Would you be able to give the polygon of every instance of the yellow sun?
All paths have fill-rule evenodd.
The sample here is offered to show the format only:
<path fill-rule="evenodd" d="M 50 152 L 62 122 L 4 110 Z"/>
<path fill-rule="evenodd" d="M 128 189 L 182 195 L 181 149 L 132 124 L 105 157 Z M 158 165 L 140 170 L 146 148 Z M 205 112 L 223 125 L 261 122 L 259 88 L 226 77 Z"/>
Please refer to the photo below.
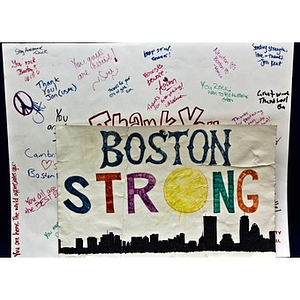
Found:
<path fill-rule="evenodd" d="M 181 213 L 191 213 L 195 212 L 199 210 L 206 204 L 208 192 L 208 186 L 206 178 L 203 173 L 198 170 L 190 168 L 182 168 L 174 171 L 168 176 L 165 182 L 164 187 L 164 193 L 165 199 L 169 206 L 175 210 Z"/>

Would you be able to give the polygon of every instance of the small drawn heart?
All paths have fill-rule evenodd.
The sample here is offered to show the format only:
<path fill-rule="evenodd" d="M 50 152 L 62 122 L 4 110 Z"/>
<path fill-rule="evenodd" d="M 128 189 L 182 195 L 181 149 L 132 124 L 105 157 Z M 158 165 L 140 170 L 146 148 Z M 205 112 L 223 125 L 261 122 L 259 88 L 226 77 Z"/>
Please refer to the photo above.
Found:
<path fill-rule="evenodd" d="M 43 160 L 42 159 L 41 164 L 45 171 L 46 170 L 52 165 L 52 160 Z"/>

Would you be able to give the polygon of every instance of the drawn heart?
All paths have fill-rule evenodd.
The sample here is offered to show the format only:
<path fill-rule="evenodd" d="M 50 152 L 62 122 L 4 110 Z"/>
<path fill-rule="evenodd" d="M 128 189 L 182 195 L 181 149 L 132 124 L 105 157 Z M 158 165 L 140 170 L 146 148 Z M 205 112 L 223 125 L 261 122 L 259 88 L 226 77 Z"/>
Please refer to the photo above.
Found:
<path fill-rule="evenodd" d="M 43 160 L 42 159 L 41 164 L 44 169 L 45 170 L 46 170 L 51 166 L 52 162 L 52 160 Z"/>

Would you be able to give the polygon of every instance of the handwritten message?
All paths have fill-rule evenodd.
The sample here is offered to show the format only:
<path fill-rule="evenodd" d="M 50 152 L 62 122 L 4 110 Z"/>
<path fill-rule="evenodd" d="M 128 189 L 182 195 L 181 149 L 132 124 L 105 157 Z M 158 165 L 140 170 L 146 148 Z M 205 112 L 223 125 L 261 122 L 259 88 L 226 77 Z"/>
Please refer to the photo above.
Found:
<path fill-rule="evenodd" d="M 273 91 L 272 89 L 267 91 L 262 90 L 258 90 L 257 93 L 259 104 L 261 104 L 276 105 L 276 106 L 278 110 L 285 109 L 290 94 L 289 91 L 279 92 Z"/>
<path fill-rule="evenodd" d="M 215 47 L 213 50 L 214 55 L 213 60 L 213 64 L 215 72 L 217 73 L 220 78 L 222 78 L 235 70 L 237 66 L 235 62 L 228 59 L 221 51 L 218 47 Z"/>
<path fill-rule="evenodd" d="M 246 94 L 232 91 L 232 88 L 221 84 L 217 83 L 210 84 L 205 81 L 201 81 L 200 84 L 201 84 L 201 88 L 202 90 L 206 90 L 209 96 L 210 95 L 220 97 L 223 102 L 233 102 L 235 98 L 236 99 L 248 99 L 248 95 Z"/>
<path fill-rule="evenodd" d="M 45 46 L 36 46 L 28 47 L 26 46 L 22 48 L 20 47 L 16 48 L 15 51 L 16 55 L 20 55 L 25 56 L 27 54 L 41 55 L 42 54 L 48 54 L 48 50 L 43 47 Z"/>
<path fill-rule="evenodd" d="M 97 79 L 93 79 L 92 88 L 94 92 L 98 84 L 107 80 L 110 79 L 114 80 L 118 73 L 119 73 L 119 69 L 115 66 L 111 67 L 110 64 L 114 64 L 118 62 L 118 59 L 112 47 L 109 51 L 104 51 L 101 47 L 98 51 L 88 56 L 83 59 L 74 58 L 70 61 L 74 67 L 78 72 L 77 79 L 81 80 L 87 77 L 90 77 L 90 73 L 92 77 Z"/>
<path fill-rule="evenodd" d="M 268 44 L 258 44 L 252 43 L 252 47 L 256 58 L 259 65 L 263 67 L 267 66 L 272 67 L 277 67 L 282 66 L 285 54 L 289 51 L 284 47 L 281 47 L 275 46 Z"/>
<path fill-rule="evenodd" d="M 61 98 L 70 93 L 71 92 L 76 92 L 77 90 L 77 86 L 73 83 L 71 83 L 68 87 L 62 88 L 58 86 L 61 85 L 60 80 L 58 77 L 53 77 L 55 78 L 46 81 L 40 80 L 38 81 L 36 85 L 43 93 L 43 94 L 47 101 L 51 101 L 55 98 Z"/>
<path fill-rule="evenodd" d="M 16 72 L 18 76 L 20 76 L 24 78 L 25 82 L 27 82 L 36 78 L 41 73 L 37 65 L 36 58 L 33 56 L 31 59 L 23 60 L 23 58 L 20 60 L 15 59 L 11 61 L 11 68 L 15 69 Z"/>
<path fill-rule="evenodd" d="M 19 196 L 20 192 L 19 188 L 18 173 L 19 169 L 16 164 L 12 161 L 11 172 L 12 196 L 12 219 L 13 223 L 12 236 L 13 240 L 12 241 L 13 247 L 12 251 L 13 257 L 16 257 L 21 255 L 21 251 L 20 232 L 20 214 L 19 205 L 20 201 Z"/>
<path fill-rule="evenodd" d="M 44 236 L 48 239 L 49 239 L 53 236 L 55 236 L 55 238 L 58 238 L 59 234 L 58 236 L 58 226 L 59 228 L 58 222 L 53 226 L 52 226 L 51 230 L 44 233 Z"/>
<path fill-rule="evenodd" d="M 54 200 L 57 199 L 58 195 L 57 186 L 53 186 L 47 189 L 48 190 L 41 189 L 37 192 L 35 196 L 31 197 L 27 196 L 26 200 L 25 201 L 26 204 L 25 209 L 25 214 L 30 214 L 35 212 L 39 210 L 45 206 L 50 200 Z"/>
<path fill-rule="evenodd" d="M 60 124 L 62 123 L 66 125 L 69 120 L 69 116 L 64 112 L 62 108 L 56 108 L 55 111 L 55 120 L 54 118 L 55 124 L 48 124 L 46 128 L 47 128 L 48 131 L 52 131 L 55 136 L 55 129 L 54 131 L 55 125 L 56 124 Z M 55 138 L 51 141 L 55 142 Z"/>
<path fill-rule="evenodd" d="M 120 80 L 112 87 L 108 89 L 110 99 L 119 94 L 126 93 L 128 94 L 129 93 L 134 90 L 129 86 L 129 82 L 131 79 L 130 75 L 123 80 Z"/>
<path fill-rule="evenodd" d="M 154 48 L 147 50 L 143 50 L 144 58 L 151 58 L 152 61 L 156 61 L 162 59 L 171 57 L 171 53 L 172 49 L 170 44 L 169 46 L 165 47 L 160 47 Z"/>
<path fill-rule="evenodd" d="M 160 106 L 168 107 L 187 95 L 182 94 L 184 87 L 183 83 L 174 77 L 170 79 L 166 76 L 167 72 L 162 64 L 158 64 L 156 67 L 147 72 L 143 72 L 143 77 L 146 78 L 147 86 L 155 86 L 155 90 L 159 93 L 156 95 L 151 102 L 147 104 L 147 110 L 153 110 L 151 109 L 157 110 Z"/>
<path fill-rule="evenodd" d="M 34 163 L 35 167 L 32 167 L 28 168 L 27 172 L 27 176 L 30 178 L 35 179 L 47 179 L 56 178 L 56 158 L 55 160 L 56 154 L 47 149 L 46 151 L 41 152 L 37 152 L 32 149 L 29 147 L 25 149 L 24 153 L 25 157 L 31 160 L 38 161 L 39 163 L 39 170 L 36 169 L 36 163 Z"/>
<path fill-rule="evenodd" d="M 238 116 L 233 117 L 232 120 L 236 125 L 244 125 L 242 124 L 249 125 L 265 125 L 269 123 L 270 123 L 271 119 L 270 116 L 265 116 L 263 110 L 256 110 L 258 111 L 249 112 L 245 112 L 242 114 Z"/>

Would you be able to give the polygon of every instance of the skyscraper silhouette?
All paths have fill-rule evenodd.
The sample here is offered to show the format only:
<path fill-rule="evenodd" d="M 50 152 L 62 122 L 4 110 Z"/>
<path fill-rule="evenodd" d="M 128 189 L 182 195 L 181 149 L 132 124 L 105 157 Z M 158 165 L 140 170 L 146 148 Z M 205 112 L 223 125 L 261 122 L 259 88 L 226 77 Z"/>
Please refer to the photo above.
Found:
<path fill-rule="evenodd" d="M 245 215 L 240 218 L 239 239 L 240 237 L 240 246 L 242 250 L 247 249 L 247 246 L 248 248 L 250 244 L 249 233 L 249 220 L 248 216 L 245 216 Z"/>
<path fill-rule="evenodd" d="M 234 242 L 230 233 L 223 233 L 219 245 L 217 239 L 217 216 L 203 216 L 203 223 L 204 227 L 202 235 L 198 241 L 194 240 L 186 241 L 186 237 L 184 233 L 178 233 L 175 237 L 162 240 L 159 239 L 159 234 L 154 233 L 149 236 L 132 236 L 130 241 L 122 241 L 119 235 L 116 235 L 112 232 L 102 235 L 99 240 L 95 237 L 87 237 L 87 248 L 83 247 L 83 238 L 75 238 L 75 247 L 62 247 L 60 238 L 59 241 L 59 253 L 70 254 L 123 253 L 139 253 L 148 252 L 157 253 L 180 252 L 220 251 L 228 252 L 231 251 L 244 251 L 275 252 L 275 231 L 269 231 L 269 238 L 264 238 L 260 231 L 259 227 L 256 223 L 252 224 L 251 229 L 249 229 L 249 220 L 248 216 L 241 216 L 239 224 L 239 243 Z"/>
<path fill-rule="evenodd" d="M 205 216 L 203 217 L 204 229 L 204 239 L 205 249 L 208 250 L 212 250 L 216 249 L 217 241 L 217 217 L 215 216 Z"/>

